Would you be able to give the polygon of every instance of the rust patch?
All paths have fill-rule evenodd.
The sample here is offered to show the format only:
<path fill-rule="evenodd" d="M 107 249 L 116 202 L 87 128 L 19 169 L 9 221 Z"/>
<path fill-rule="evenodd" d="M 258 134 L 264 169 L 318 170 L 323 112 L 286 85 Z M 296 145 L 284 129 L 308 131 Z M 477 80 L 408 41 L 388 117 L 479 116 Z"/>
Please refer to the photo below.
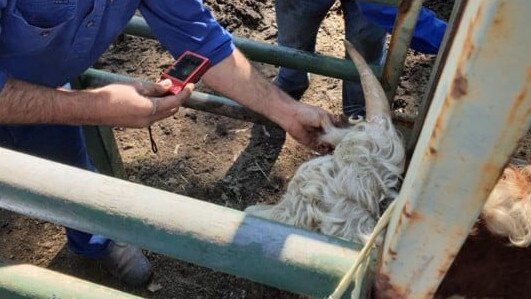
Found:
<path fill-rule="evenodd" d="M 468 28 L 464 39 L 462 51 L 459 55 L 458 62 L 458 67 L 451 87 L 450 94 L 453 99 L 457 100 L 464 96 L 468 93 L 469 84 L 465 73 L 462 67 L 467 65 L 467 61 L 471 60 L 476 48 L 474 44 L 473 39 L 474 33 L 481 15 L 483 15 L 484 11 L 484 4 L 482 4 L 478 10 L 476 15 L 472 19 Z"/>
<path fill-rule="evenodd" d="M 377 273 L 375 280 L 375 287 L 374 298 L 379 299 L 396 299 L 407 298 L 410 292 L 392 284 L 388 275 L 381 273 Z"/>
<path fill-rule="evenodd" d="M 450 102 L 451 97 L 447 96 L 444 101 L 440 111 L 436 120 L 434 126 L 428 145 L 429 145 L 428 150 L 427 155 L 433 155 L 437 153 L 437 140 L 441 134 L 445 117 L 449 110 L 451 101 Z"/>
<path fill-rule="evenodd" d="M 406 14 L 411 8 L 414 0 L 403 0 L 400 5 L 399 8 L 399 12 L 402 14 Z"/>
<path fill-rule="evenodd" d="M 497 175 L 498 177 L 502 170 L 497 166 L 489 162 L 486 162 L 482 167 L 482 173 L 487 174 L 488 174 L 492 173 Z"/>
<path fill-rule="evenodd" d="M 415 222 L 421 220 L 423 217 L 417 212 L 416 211 L 410 212 L 408 210 L 407 204 L 405 204 L 402 210 L 402 212 L 405 216 L 407 218 L 412 222 Z"/>
<path fill-rule="evenodd" d="M 460 69 L 458 69 L 457 72 L 456 77 L 453 82 L 453 84 L 451 90 L 451 95 L 454 100 L 458 100 L 459 99 L 468 93 L 468 79 L 465 77 Z M 471 54 L 467 54 L 465 55 L 469 55 Z"/>
<path fill-rule="evenodd" d="M 520 107 L 525 103 L 525 99 L 529 97 L 529 91 L 528 87 L 531 83 L 531 67 L 528 67 L 527 72 L 527 76 L 523 87 L 517 94 L 513 105 L 512 105 L 508 115 L 507 122 L 508 126 L 513 126 L 515 121 L 522 121 L 516 118 L 517 114 L 522 112 Z M 529 109 L 522 115 L 529 115 L 531 112 Z"/>
<path fill-rule="evenodd" d="M 453 263 L 455 258 L 456 258 L 456 254 L 454 253 L 452 253 L 448 255 L 445 255 L 443 262 L 437 271 L 438 275 L 439 282 L 441 282 L 446 275 L 450 267 Z"/>
<path fill-rule="evenodd" d="M 514 26 L 514 24 L 510 24 L 510 16 L 507 10 L 506 5 L 507 4 L 500 0 L 500 4 L 498 5 L 496 14 L 493 21 L 493 25 L 491 34 L 492 34 L 494 38 L 500 42 L 500 39 L 509 39 L 511 30 L 510 29 L 511 26 Z"/>
<path fill-rule="evenodd" d="M 441 279 L 445 276 L 447 271 L 442 269 L 439 269 L 438 272 L 438 278 Z"/>

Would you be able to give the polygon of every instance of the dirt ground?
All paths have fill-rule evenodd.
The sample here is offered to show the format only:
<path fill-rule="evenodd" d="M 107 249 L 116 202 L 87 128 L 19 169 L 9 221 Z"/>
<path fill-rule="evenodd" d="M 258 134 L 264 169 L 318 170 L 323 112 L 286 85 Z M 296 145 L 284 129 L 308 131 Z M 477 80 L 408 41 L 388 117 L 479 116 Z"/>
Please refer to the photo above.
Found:
<path fill-rule="evenodd" d="M 155 124 L 152 129 L 160 152 L 154 154 L 151 149 L 147 130 L 115 128 L 115 134 L 129 180 L 240 210 L 258 202 L 272 203 L 279 199 L 296 167 L 315 154 L 299 145 L 277 128 L 261 126 L 183 108 L 173 117 Z M 77 276 L 101 284 L 150 298 L 298 298 L 298 296 L 231 276 L 167 258 L 153 253 L 146 253 L 154 266 L 154 282 L 163 288 L 154 293 L 142 288 L 131 289 L 111 278 L 105 271 L 90 261 L 70 255 L 66 250 L 64 233 L 61 227 L 0 210 L 0 259 L 12 262 L 27 262 Z M 207 4 L 223 25 L 236 35 L 272 43 L 276 40 L 273 0 L 206 0 Z M 96 67 L 149 80 L 157 80 L 161 71 L 172 62 L 172 58 L 156 42 L 127 36 L 123 40 L 113 45 L 98 62 Z M 403 113 L 414 114 L 424 93 L 435 57 L 410 51 L 393 108 Z M 322 107 L 336 114 L 341 112 L 341 81 L 315 75 L 302 101 Z M 317 49 L 321 53 L 340 57 L 343 53 L 342 47 L 338 47 L 343 37 L 343 24 L 341 12 L 337 4 L 329 13 L 319 33 Z M 458 293 L 474 297 L 505 297 L 502 293 L 472 293 L 456 281 L 451 281 L 440 291 L 441 297 Z M 453 1 L 431 0 L 425 3 L 444 19 L 449 17 Z M 527 135 L 514 155 L 519 158 L 531 163 L 531 135 Z M 275 67 L 255 64 L 269 79 L 275 75 Z M 531 273 L 526 273 L 522 283 L 530 282 Z M 469 258 L 481 263 L 481 258 L 475 258 L 469 254 Z M 525 255 L 530 256 L 529 251 L 524 251 L 524 260 L 529 265 Z"/>

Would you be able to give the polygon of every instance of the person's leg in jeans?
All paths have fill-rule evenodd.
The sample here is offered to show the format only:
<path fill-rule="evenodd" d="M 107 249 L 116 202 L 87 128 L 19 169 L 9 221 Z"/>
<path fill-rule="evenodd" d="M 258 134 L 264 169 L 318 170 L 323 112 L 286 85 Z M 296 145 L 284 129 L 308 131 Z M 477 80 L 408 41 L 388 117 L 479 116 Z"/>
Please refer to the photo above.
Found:
<path fill-rule="evenodd" d="M 345 38 L 352 43 L 357 50 L 365 59 L 369 65 L 378 65 L 382 63 L 386 33 L 385 29 L 371 23 L 366 19 L 358 7 L 357 3 L 353 0 L 343 0 L 341 1 L 345 22 Z M 362 88 L 360 82 L 343 81 L 343 113 L 347 116 L 365 116 L 365 103 Z"/>
<path fill-rule="evenodd" d="M 77 126 L 49 125 L 1 125 L 0 130 L 0 146 L 65 164 L 92 171 L 96 170 L 89 158 L 81 127 Z M 127 283 L 136 284 L 145 279 L 148 274 L 144 272 L 150 270 L 139 250 L 117 244 L 101 236 L 90 234 L 66 227 L 67 242 L 68 248 L 76 254 L 92 258 L 108 260 L 110 264 L 109 269 L 113 274 Z M 135 267 L 130 267 L 125 271 L 122 263 L 116 261 L 117 255 L 124 256 L 125 254 L 129 255 L 128 266 L 135 264 Z"/>
<path fill-rule="evenodd" d="M 336 0 L 275 0 L 276 16 L 276 20 L 278 28 L 278 44 L 283 46 L 311 52 L 315 51 L 316 36 L 320 25 L 323 19 Z M 300 98 L 309 85 L 308 75 L 306 72 L 287 68 L 281 67 L 274 83 L 295 98 Z"/>

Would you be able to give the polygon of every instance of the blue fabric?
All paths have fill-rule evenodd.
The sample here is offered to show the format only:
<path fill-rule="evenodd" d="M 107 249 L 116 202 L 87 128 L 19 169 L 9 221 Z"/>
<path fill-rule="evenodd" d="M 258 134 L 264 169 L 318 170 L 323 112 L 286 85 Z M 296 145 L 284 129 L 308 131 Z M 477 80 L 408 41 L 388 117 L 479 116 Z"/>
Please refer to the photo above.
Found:
<path fill-rule="evenodd" d="M 231 54 L 234 48 L 230 34 L 217 24 L 208 10 L 203 7 L 200 0 L 177 1 L 167 0 L 146 1 L 70 0 L 51 1 L 35 0 L 0 0 L 0 90 L 4 86 L 7 76 L 37 84 L 52 87 L 62 86 L 76 77 L 93 64 L 122 30 L 138 8 L 144 16 L 155 34 L 174 57 L 187 50 L 192 50 L 209 58 L 214 65 Z M 74 126 L 36 125 L 24 126 L 0 125 L 0 146 L 16 150 L 85 169 L 95 171 L 87 153 L 85 142 L 80 127 Z M 105 255 L 110 241 L 105 238 L 67 228 L 68 246 L 73 252 L 95 258 Z"/>
<path fill-rule="evenodd" d="M 60 86 L 73 79 L 93 64 L 122 30 L 138 8 L 144 16 L 155 34 L 174 57 L 178 56 L 186 50 L 191 50 L 208 57 L 214 65 L 232 53 L 234 47 L 229 33 L 219 26 L 208 10 L 203 7 L 201 0 L 175 1 L 169 0 L 145 1 L 71 0 L 67 1 L 19 0 L 0 0 L 0 71 L 20 80 L 51 87 Z"/>
<path fill-rule="evenodd" d="M 341 0 L 345 24 L 345 39 L 349 40 L 370 65 L 382 65 L 385 33 L 392 31 L 398 8 L 379 4 L 368 3 L 352 0 Z M 336 0 L 276 0 L 276 16 L 278 28 L 278 41 L 279 45 L 312 52 L 315 51 L 316 35 L 322 21 Z M 422 7 L 412 39 L 411 48 L 427 53 L 437 53 L 446 29 L 446 23 L 436 18 L 435 13 Z M 365 106 L 363 94 L 360 82 L 343 81 L 343 114 L 348 115 L 365 115 Z M 274 83 L 288 93 L 297 94 L 307 89 L 309 82 L 307 73 L 303 71 L 281 67 Z"/>
<path fill-rule="evenodd" d="M 434 12 L 424 7 L 422 7 L 418 17 L 417 23 L 412 37 L 411 48 L 418 51 L 429 54 L 437 54 L 445 33 L 447 25 L 447 23 L 437 18 Z M 372 3 L 367 3 L 360 1 L 359 6 L 365 17 L 370 21 L 384 28 L 387 32 L 391 33 L 392 32 L 398 9 L 395 7 Z"/>

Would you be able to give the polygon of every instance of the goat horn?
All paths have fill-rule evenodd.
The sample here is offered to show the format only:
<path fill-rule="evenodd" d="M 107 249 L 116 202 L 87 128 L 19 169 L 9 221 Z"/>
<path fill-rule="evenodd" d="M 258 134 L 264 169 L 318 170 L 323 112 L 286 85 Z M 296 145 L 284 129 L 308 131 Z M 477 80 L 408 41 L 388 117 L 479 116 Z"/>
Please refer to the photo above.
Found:
<path fill-rule="evenodd" d="M 390 117 L 390 111 L 388 102 L 384 91 L 381 84 L 363 58 L 349 41 L 345 40 L 345 46 L 347 51 L 358 71 L 363 90 L 364 98 L 365 96 L 366 116 L 367 121 L 371 121 L 372 118 L 376 116 L 385 117 Z"/>

